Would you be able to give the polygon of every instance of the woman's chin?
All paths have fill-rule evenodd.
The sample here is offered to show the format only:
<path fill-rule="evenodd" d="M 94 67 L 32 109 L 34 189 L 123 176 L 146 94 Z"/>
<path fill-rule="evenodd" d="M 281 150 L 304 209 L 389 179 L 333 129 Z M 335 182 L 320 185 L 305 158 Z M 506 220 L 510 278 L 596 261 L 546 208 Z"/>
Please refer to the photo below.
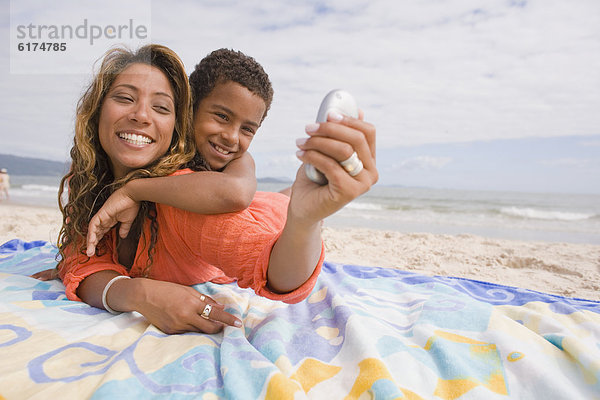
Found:
<path fill-rule="evenodd" d="M 141 158 L 122 160 L 122 162 L 118 163 L 119 167 L 117 169 L 121 171 L 123 176 L 132 171 L 139 169 L 145 168 L 155 162 L 159 157 L 155 157 L 151 158 Z"/>

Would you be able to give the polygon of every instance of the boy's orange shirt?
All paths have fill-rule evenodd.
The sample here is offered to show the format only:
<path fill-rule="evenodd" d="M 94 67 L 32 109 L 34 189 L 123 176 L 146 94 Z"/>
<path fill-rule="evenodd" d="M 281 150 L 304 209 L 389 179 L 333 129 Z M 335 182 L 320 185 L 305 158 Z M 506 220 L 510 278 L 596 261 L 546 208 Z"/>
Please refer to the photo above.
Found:
<path fill-rule="evenodd" d="M 299 302 L 308 296 L 315 284 L 324 259 L 323 245 L 318 263 L 311 277 L 301 286 L 292 292 L 281 294 L 274 293 L 267 288 L 267 271 L 271 250 L 281 233 L 285 224 L 289 198 L 279 193 L 267 192 L 257 192 L 250 206 L 241 212 L 212 215 L 197 214 L 161 204 L 156 204 L 158 227 L 158 234 L 148 278 L 189 285 L 206 282 L 225 283 L 236 281 L 240 287 L 253 289 L 257 294 L 272 299 L 292 303 Z M 134 262 L 129 271 L 119 263 L 116 248 L 116 230 L 112 229 L 106 236 L 106 251 L 102 255 L 89 258 L 85 255 L 69 256 L 61 265 L 59 272 L 65 286 L 67 297 L 72 300 L 81 300 L 76 293 L 79 283 L 87 276 L 103 270 L 113 270 L 120 274 L 140 278 L 148 262 L 148 252 L 144 245 L 145 241 L 140 239 Z M 148 220 L 144 227 L 143 237 L 150 238 L 150 225 Z M 183 169 L 176 174 L 192 172 Z"/>

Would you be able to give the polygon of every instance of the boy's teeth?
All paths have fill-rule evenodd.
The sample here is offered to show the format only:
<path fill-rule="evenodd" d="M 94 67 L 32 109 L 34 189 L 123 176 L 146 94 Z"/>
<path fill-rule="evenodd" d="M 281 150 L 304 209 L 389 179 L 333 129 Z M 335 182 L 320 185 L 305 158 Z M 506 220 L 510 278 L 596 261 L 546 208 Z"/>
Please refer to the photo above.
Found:
<path fill-rule="evenodd" d="M 216 150 L 222 154 L 226 155 L 230 153 L 230 152 L 222 148 L 217 145 L 214 146 L 214 147 Z"/>
<path fill-rule="evenodd" d="M 145 136 L 132 133 L 119 133 L 119 137 L 129 143 L 136 145 L 140 145 L 149 144 L 152 142 L 151 139 Z"/>

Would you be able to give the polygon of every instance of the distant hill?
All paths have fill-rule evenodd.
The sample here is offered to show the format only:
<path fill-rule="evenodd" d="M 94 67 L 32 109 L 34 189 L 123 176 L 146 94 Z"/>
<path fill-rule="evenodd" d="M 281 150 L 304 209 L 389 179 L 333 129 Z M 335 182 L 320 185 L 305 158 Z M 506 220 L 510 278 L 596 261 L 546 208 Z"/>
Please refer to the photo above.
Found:
<path fill-rule="evenodd" d="M 46 176 L 63 176 L 68 171 L 69 163 L 65 163 L 59 162 L 36 158 L 24 157 L 4 154 L 0 154 L 0 168 L 6 168 L 9 174 L 18 176 L 21 175 Z"/>
<path fill-rule="evenodd" d="M 67 162 L 63 163 L 59 162 L 36 158 L 24 157 L 4 154 L 0 154 L 0 168 L 6 168 L 10 175 L 56 176 L 62 176 L 68 171 L 69 163 Z M 292 181 L 286 178 L 281 178 L 266 177 L 262 178 L 258 178 L 257 181 L 263 183 L 292 183 Z"/>

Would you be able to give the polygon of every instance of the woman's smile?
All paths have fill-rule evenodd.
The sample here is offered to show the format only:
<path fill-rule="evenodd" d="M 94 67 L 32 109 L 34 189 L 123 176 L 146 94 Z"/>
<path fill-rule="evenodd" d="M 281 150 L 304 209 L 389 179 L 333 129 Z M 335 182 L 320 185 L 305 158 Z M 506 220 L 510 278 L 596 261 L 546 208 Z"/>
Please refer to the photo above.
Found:
<path fill-rule="evenodd" d="M 144 146 L 152 143 L 153 141 L 151 138 L 142 133 L 134 132 L 118 132 L 117 136 L 129 144 L 137 146 Z"/>

